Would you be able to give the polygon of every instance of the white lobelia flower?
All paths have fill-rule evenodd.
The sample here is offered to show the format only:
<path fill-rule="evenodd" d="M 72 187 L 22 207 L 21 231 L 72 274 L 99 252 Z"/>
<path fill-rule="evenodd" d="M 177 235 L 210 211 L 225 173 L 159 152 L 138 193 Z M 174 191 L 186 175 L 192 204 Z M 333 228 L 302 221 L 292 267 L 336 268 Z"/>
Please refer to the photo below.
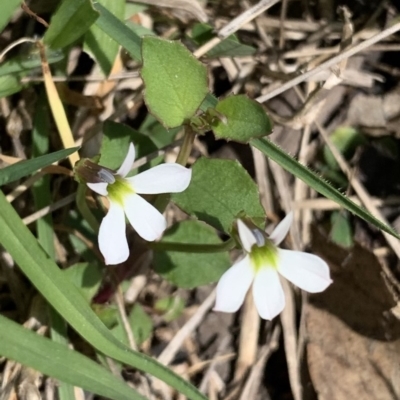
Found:
<path fill-rule="evenodd" d="M 218 282 L 216 300 L 215 311 L 230 312 L 236 312 L 243 303 L 249 289 L 252 283 L 252 288 L 255 305 L 261 318 L 271 320 L 283 310 L 285 305 L 285 299 L 283 290 L 280 280 L 279 274 L 300 288 L 311 293 L 323 292 L 332 282 L 328 265 L 319 257 L 308 253 L 281 249 L 277 247 L 283 240 L 287 234 L 293 219 L 293 213 L 289 213 L 275 229 L 269 237 L 259 229 L 251 229 L 241 220 L 237 221 L 239 236 L 246 256 L 226 271 Z"/>
<path fill-rule="evenodd" d="M 135 158 L 135 148 L 131 142 L 126 158 L 116 173 L 106 168 L 99 168 L 97 176 L 101 182 L 95 183 L 87 183 L 88 187 L 97 193 L 108 198 L 109 202 L 109 209 L 107 214 L 101 222 L 98 241 L 100 250 L 104 257 L 106 264 L 118 264 L 125 261 L 129 255 L 129 251 L 126 234 L 125 216 L 136 231 L 142 238 L 148 241 L 154 241 L 162 235 L 167 225 L 165 217 L 152 205 L 138 194 L 154 194 L 183 192 L 188 186 L 191 179 L 191 170 L 175 163 L 162 164 L 131 177 L 126 177 L 130 170 Z"/>

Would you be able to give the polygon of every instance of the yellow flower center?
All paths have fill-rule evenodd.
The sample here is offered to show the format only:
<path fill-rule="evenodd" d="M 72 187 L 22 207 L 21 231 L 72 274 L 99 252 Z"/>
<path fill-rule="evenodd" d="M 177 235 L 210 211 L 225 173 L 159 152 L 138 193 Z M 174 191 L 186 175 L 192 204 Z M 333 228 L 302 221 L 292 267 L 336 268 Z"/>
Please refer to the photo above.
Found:
<path fill-rule="evenodd" d="M 111 201 L 119 203 L 122 206 L 124 206 L 124 200 L 126 197 L 135 193 L 130 183 L 125 179 L 119 176 L 115 176 L 115 182 L 107 186 L 108 196 Z"/>
<path fill-rule="evenodd" d="M 251 264 L 257 273 L 261 268 L 270 267 L 277 269 L 278 263 L 278 253 L 277 248 L 268 238 L 263 246 L 253 245 L 250 252 L 249 257 L 250 255 Z"/>

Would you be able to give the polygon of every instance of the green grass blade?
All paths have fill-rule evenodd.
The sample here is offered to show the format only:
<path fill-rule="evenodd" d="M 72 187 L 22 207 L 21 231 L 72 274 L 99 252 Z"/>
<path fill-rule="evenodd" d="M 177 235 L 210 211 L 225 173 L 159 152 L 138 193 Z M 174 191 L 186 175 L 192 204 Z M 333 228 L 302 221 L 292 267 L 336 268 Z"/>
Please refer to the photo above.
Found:
<path fill-rule="evenodd" d="M 113 375 L 103 367 L 79 353 L 63 345 L 54 342 L 21 326 L 18 324 L 0 315 L 0 354 L 5 357 L 16 361 L 57 379 L 62 380 L 83 388 L 89 391 L 105 397 L 117 400 L 144 400 L 146 399 L 132 389 L 125 383 Z"/>
<path fill-rule="evenodd" d="M 95 25 L 108 35 L 123 47 L 124 47 L 131 56 L 131 57 L 137 61 L 141 61 L 141 38 L 130 29 L 109 11 L 103 6 L 99 3 L 95 3 L 94 7 L 100 14 L 99 18 L 96 20 Z"/>
<path fill-rule="evenodd" d="M 4 195 L 0 190 L 0 244 L 8 251 L 24 273 L 32 283 L 48 301 L 77 332 L 99 351 L 108 356 L 154 376 L 168 384 L 192 400 L 206 400 L 205 396 L 198 391 L 195 387 L 152 358 L 140 353 L 133 351 L 116 339 L 113 335 L 98 318 L 84 298 L 73 284 L 67 280 L 62 272 L 58 267 L 44 252 L 33 235 L 24 224 L 14 209 L 7 201 Z"/>
<path fill-rule="evenodd" d="M 25 160 L 1 169 L 0 170 L 0 186 L 5 184 L 10 183 L 35 172 L 38 170 L 62 159 L 77 151 L 79 147 L 75 147 L 58 151 L 42 156 L 29 160 Z"/>
<path fill-rule="evenodd" d="M 322 195 L 334 201 L 341 206 L 378 228 L 400 239 L 400 235 L 390 227 L 374 217 L 367 211 L 353 202 L 308 168 L 304 166 L 273 143 L 267 139 L 253 139 L 250 143 L 283 168 L 305 182 L 308 185 Z"/>

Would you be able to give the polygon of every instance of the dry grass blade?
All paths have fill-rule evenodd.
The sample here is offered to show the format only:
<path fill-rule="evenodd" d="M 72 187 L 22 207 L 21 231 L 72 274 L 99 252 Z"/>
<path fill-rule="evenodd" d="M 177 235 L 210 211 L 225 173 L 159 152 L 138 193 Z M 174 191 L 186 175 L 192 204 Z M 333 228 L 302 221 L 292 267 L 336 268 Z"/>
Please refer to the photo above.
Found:
<path fill-rule="evenodd" d="M 343 60 L 348 58 L 364 50 L 372 45 L 393 34 L 400 30 L 400 22 L 398 22 L 386 29 L 370 38 L 343 51 L 336 56 L 329 59 L 318 66 L 288 81 L 277 88 L 270 91 L 256 99 L 258 102 L 262 103 L 271 99 L 291 88 L 305 81 L 309 78 L 339 63 Z"/>

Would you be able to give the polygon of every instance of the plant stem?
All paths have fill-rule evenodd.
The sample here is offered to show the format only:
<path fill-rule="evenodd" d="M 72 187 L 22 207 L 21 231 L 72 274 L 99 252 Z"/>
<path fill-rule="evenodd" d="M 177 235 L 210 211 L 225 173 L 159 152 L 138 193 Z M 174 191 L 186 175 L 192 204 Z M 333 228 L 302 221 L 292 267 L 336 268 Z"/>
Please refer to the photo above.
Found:
<path fill-rule="evenodd" d="M 93 231 L 97 233 L 99 230 L 99 224 L 97 220 L 91 211 L 87 204 L 85 197 L 86 189 L 86 185 L 82 184 L 79 184 L 77 192 L 76 203 L 79 211 L 83 217 L 89 224 Z"/>
<path fill-rule="evenodd" d="M 231 238 L 226 241 L 221 243 L 215 244 L 193 244 L 189 243 L 167 242 L 153 242 L 148 244 L 151 249 L 158 251 L 173 251 L 177 252 L 200 253 L 214 253 L 228 251 L 234 248 L 236 244 L 233 238 Z"/>

